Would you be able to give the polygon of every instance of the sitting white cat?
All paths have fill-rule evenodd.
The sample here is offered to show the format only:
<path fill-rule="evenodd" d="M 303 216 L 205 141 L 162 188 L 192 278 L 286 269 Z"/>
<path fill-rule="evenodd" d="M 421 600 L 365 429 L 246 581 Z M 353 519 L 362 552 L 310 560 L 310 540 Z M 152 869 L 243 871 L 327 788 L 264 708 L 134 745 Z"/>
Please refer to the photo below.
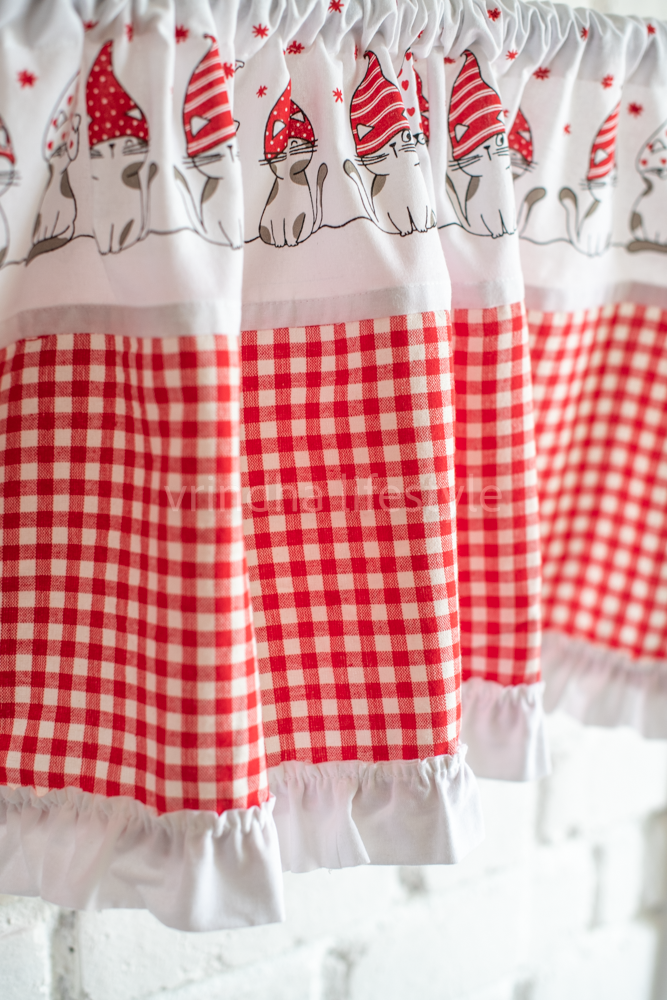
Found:
<path fill-rule="evenodd" d="M 559 200 L 566 210 L 568 239 L 575 248 L 588 256 L 598 256 L 605 252 L 611 244 L 613 221 L 613 196 L 616 179 L 616 168 L 605 177 L 586 181 L 586 190 L 591 194 L 591 199 L 586 207 L 580 206 L 579 199 L 571 188 L 563 187 L 559 194 Z"/>
<path fill-rule="evenodd" d="M 238 210 L 241 187 L 241 169 L 236 139 L 234 138 L 187 160 L 188 168 L 194 168 L 195 173 L 189 175 L 188 180 L 176 166 L 174 173 L 183 197 L 192 227 L 200 235 L 211 242 L 237 249 L 243 245 L 243 222 Z"/>
<path fill-rule="evenodd" d="M 476 147 L 468 154 L 450 162 L 446 179 L 447 191 L 460 225 L 471 234 L 496 238 L 516 232 L 516 214 L 514 193 L 512 183 L 512 161 L 505 131 L 497 133 Z M 458 192 L 463 189 L 457 172 L 465 173 L 469 178 L 462 199 Z M 455 184 L 450 174 L 457 178 Z"/>
<path fill-rule="evenodd" d="M 631 250 L 651 249 L 667 253 L 667 120 L 651 135 L 641 150 L 635 163 L 644 183 L 644 190 L 637 199 L 633 207 L 630 227 L 636 240 L 627 247 Z"/>
<path fill-rule="evenodd" d="M 146 197 L 140 174 L 145 165 L 148 153 L 148 142 L 128 135 L 92 145 L 90 152 L 93 187 L 93 229 L 100 253 L 116 253 L 136 243 L 144 234 L 148 186 L 158 167 L 152 163 L 146 185 Z"/>
<path fill-rule="evenodd" d="M 299 137 L 290 137 L 285 152 L 276 154 L 268 162 L 275 178 L 259 223 L 259 235 L 263 242 L 277 247 L 298 245 L 314 233 L 322 225 L 322 201 L 323 187 L 328 171 L 327 165 L 322 162 L 318 170 L 314 200 L 306 171 L 312 160 L 315 144 Z"/>
<path fill-rule="evenodd" d="M 396 134 L 375 153 L 359 157 L 358 161 L 372 177 L 369 191 L 354 163 L 347 159 L 344 163 L 344 170 L 355 183 L 367 215 L 383 231 L 404 236 L 416 231 L 425 232 L 436 225 L 436 216 L 430 202 L 426 185 L 421 169 L 416 143 L 409 129 L 405 129 Z"/>

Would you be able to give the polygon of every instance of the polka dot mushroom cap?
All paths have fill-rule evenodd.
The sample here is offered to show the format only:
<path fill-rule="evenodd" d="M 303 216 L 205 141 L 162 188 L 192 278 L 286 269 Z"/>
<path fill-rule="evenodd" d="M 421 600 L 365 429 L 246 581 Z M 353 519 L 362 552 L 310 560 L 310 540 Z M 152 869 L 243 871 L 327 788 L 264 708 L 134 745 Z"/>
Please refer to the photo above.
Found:
<path fill-rule="evenodd" d="M 142 111 L 122 86 L 114 75 L 112 63 L 112 51 L 113 41 L 108 41 L 99 53 L 92 67 L 87 81 L 86 94 L 87 111 L 90 118 L 89 127 L 89 144 L 91 148 L 96 145 L 116 138 L 131 137 L 148 142 L 149 136 L 148 124 Z"/>
<path fill-rule="evenodd" d="M 43 153 L 47 160 L 64 145 L 71 150 L 75 144 L 75 139 L 72 135 L 72 129 L 76 107 L 79 78 L 78 71 L 67 86 L 58 100 L 45 134 Z"/>

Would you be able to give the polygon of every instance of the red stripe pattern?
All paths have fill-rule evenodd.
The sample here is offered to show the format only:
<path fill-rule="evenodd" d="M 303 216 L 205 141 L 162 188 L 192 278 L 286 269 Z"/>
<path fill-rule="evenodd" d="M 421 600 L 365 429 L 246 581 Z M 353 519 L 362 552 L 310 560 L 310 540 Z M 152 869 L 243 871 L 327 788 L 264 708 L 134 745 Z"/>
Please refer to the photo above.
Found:
<path fill-rule="evenodd" d="M 374 52 L 370 51 L 365 54 L 369 61 L 366 73 L 363 80 L 354 93 L 350 109 L 351 126 L 358 156 L 362 157 L 376 153 L 397 134 L 410 128 L 399 89 L 383 75 L 379 61 Z"/>
<path fill-rule="evenodd" d="M 222 810 L 259 804 L 268 797 L 259 690 L 243 542 L 239 470 L 239 367 L 236 340 L 222 336 L 150 340 L 76 333 L 23 341 L 0 351 L 0 446 L 3 456 L 0 504 L 1 612 L 0 651 L 0 782 L 44 789 L 69 786 L 108 796 L 127 795 L 163 812 L 185 808 Z"/>
<path fill-rule="evenodd" d="M 505 129 L 502 119 L 502 103 L 499 96 L 482 78 L 479 65 L 475 56 L 470 50 L 465 50 L 465 63 L 456 79 L 452 90 L 449 113 L 449 130 L 453 157 L 458 160 L 466 156 L 482 143 L 495 135 L 504 133 Z"/>
<path fill-rule="evenodd" d="M 539 681 L 540 631 L 540 542 L 528 329 L 522 304 L 483 310 L 456 310 L 453 315 L 456 416 L 456 467 L 458 556 L 463 680 L 474 676 L 508 685 Z"/>
<path fill-rule="evenodd" d="M 254 506 L 246 506 L 246 542 L 262 682 L 264 727 L 269 765 L 291 759 L 319 763 L 324 761 L 416 759 L 456 751 L 459 725 L 459 656 L 453 498 L 453 425 L 449 324 L 446 314 L 425 314 L 302 329 L 247 332 L 242 335 L 243 397 L 242 476 Z"/>
<path fill-rule="evenodd" d="M 587 180 L 592 181 L 601 179 L 609 175 L 616 165 L 615 153 L 618 123 L 620 111 L 620 101 L 604 122 L 597 134 L 591 149 L 589 168 Z"/>
<path fill-rule="evenodd" d="M 667 311 L 633 305 L 603 307 L 578 314 L 529 313 L 530 322 L 543 545 L 543 592 L 544 626 L 638 658 L 665 659 L 667 651 L 667 443 L 665 416 L 667 405 Z"/>
<path fill-rule="evenodd" d="M 211 38 L 211 47 L 194 71 L 188 85 L 183 111 L 183 122 L 187 145 L 187 153 L 189 157 L 195 157 L 231 140 L 236 135 L 236 124 L 234 120 L 225 82 L 226 78 L 221 61 L 217 42 Z"/>

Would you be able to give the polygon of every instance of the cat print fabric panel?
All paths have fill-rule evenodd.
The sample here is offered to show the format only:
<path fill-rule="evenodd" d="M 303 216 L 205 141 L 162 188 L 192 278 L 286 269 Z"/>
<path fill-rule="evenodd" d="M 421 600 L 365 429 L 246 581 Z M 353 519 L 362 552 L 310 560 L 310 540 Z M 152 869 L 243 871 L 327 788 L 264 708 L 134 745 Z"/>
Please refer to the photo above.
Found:
<path fill-rule="evenodd" d="M 637 156 L 636 168 L 644 184 L 644 189 L 633 206 L 630 225 L 634 238 L 628 245 L 628 250 L 635 252 L 642 250 L 649 250 L 667 253 L 667 120 L 664 120 L 641 148 Z"/>

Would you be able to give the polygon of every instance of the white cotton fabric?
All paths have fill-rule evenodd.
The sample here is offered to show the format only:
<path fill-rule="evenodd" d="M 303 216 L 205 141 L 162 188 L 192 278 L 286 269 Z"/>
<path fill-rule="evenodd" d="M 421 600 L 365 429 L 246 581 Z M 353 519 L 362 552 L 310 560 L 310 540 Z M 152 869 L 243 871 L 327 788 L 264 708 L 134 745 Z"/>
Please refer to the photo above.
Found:
<path fill-rule="evenodd" d="M 552 771 L 542 703 L 544 684 L 540 683 L 509 686 L 474 677 L 462 684 L 462 713 L 461 738 L 468 746 L 467 762 L 477 777 L 484 778 L 517 781 L 539 780 Z"/>
<path fill-rule="evenodd" d="M 140 803 L 126 797 L 108 798 L 69 788 L 38 795 L 28 788 L 0 788 L 0 893 L 38 897 L 64 907 L 85 910 L 116 908 L 145 908 L 166 925 L 181 930 L 201 931 L 266 924 L 285 919 L 279 847 L 273 815 L 273 798 L 256 808 L 228 810 L 220 816 L 213 812 L 188 810 L 157 816 Z"/>
<path fill-rule="evenodd" d="M 365 864 L 453 864 L 459 861 L 483 839 L 483 822 L 475 779 L 465 760 L 466 748 L 461 745 L 457 754 L 423 760 L 382 762 L 370 764 L 352 761 L 309 764 L 296 761 L 285 762 L 269 771 L 270 788 L 276 799 L 275 817 L 284 871 L 305 872 L 322 867 L 334 869 Z"/>
<path fill-rule="evenodd" d="M 145 908 L 166 925 L 180 930 L 201 931 L 260 925 L 284 920 L 282 871 L 306 872 L 323 867 L 334 869 L 365 864 L 453 864 L 470 852 L 483 839 L 483 821 L 475 778 L 465 762 L 465 746 L 455 755 L 419 761 L 366 764 L 355 762 L 316 765 L 288 762 L 270 771 L 270 783 L 275 796 L 258 808 L 229 810 L 221 815 L 211 812 L 185 810 L 159 816 L 140 803 L 125 797 L 109 799 L 70 788 L 38 795 L 30 788 L 0 788 L 0 893 L 37 897 L 71 909 Z"/>
<path fill-rule="evenodd" d="M 646 738 L 667 739 L 667 661 L 634 661 L 621 651 L 597 646 L 561 633 L 544 632 L 542 643 L 542 669 L 545 682 L 544 704 L 546 712 L 561 710 L 586 724 L 606 727 L 629 726 Z"/>

